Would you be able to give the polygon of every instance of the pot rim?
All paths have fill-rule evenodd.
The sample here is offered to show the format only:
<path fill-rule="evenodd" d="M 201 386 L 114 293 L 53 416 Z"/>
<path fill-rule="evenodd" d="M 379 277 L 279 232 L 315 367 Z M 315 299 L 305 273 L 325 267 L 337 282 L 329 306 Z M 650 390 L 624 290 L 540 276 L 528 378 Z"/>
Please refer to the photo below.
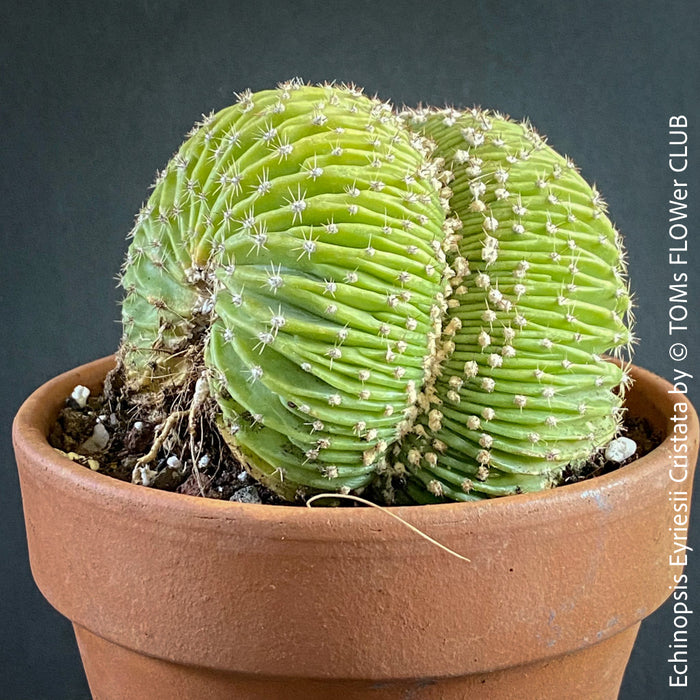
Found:
<path fill-rule="evenodd" d="M 96 390 L 115 359 L 109 356 L 60 375 L 36 390 L 20 409 L 13 425 L 32 569 L 36 583 L 50 603 L 79 626 L 128 649 L 178 663 L 257 675 L 288 676 L 290 667 L 300 676 L 347 678 L 435 678 L 482 672 L 551 658 L 598 643 L 641 621 L 670 595 L 673 573 L 667 562 L 670 507 L 673 400 L 670 383 L 641 368 L 631 368 L 639 387 L 629 395 L 630 410 L 666 432 L 663 444 L 631 464 L 593 479 L 544 491 L 475 502 L 393 507 L 389 510 L 472 561 L 458 561 L 375 508 L 310 508 L 228 502 L 162 491 L 122 482 L 73 463 L 48 445 L 47 433 L 66 397 L 79 382 Z M 698 417 L 687 399 L 689 464 L 685 488 L 690 489 L 698 443 Z M 145 598 L 132 593 L 156 581 L 162 595 Z M 328 621 L 343 634 L 327 638 Z M 172 600 L 179 600 L 178 615 L 173 618 Z M 240 608 L 241 598 L 255 604 Z"/>
<path fill-rule="evenodd" d="M 97 370 L 104 368 L 104 375 L 115 361 L 112 354 L 57 375 L 36 389 L 22 404 L 13 422 L 12 431 L 15 448 L 21 447 L 43 465 L 49 465 L 69 484 L 76 488 L 95 490 L 119 501 L 137 501 L 147 512 L 160 513 L 166 510 L 191 519 L 232 518 L 238 520 L 245 514 L 262 523 L 289 524 L 301 519 L 307 532 L 315 532 L 319 539 L 331 539 L 338 536 L 331 531 L 328 538 L 322 536 L 330 518 L 340 528 L 362 522 L 364 527 L 385 524 L 389 517 L 378 508 L 354 508 L 308 507 L 288 505 L 248 504 L 188 495 L 135 485 L 91 470 L 68 459 L 48 443 L 47 434 L 65 400 L 82 375 L 94 375 Z M 460 520 L 467 510 L 502 509 L 529 511 L 536 510 L 545 502 L 561 501 L 572 516 L 578 516 L 575 503 L 583 510 L 590 499 L 600 500 L 599 493 L 617 488 L 624 479 L 627 489 L 629 479 L 643 480 L 659 467 L 653 456 L 660 450 L 669 459 L 673 453 L 672 442 L 673 429 L 671 419 L 674 400 L 668 392 L 673 388 L 668 381 L 637 365 L 630 365 L 630 371 L 635 383 L 649 384 L 659 379 L 659 387 L 655 393 L 660 400 L 656 414 L 656 427 L 665 431 L 662 443 L 641 458 L 605 474 L 571 484 L 562 485 L 551 489 L 471 502 L 449 502 L 434 504 L 385 507 L 391 512 L 416 524 Z M 697 434 L 699 429 L 697 413 L 687 397 L 683 396 L 683 402 L 687 404 L 688 435 Z M 406 528 L 401 528 L 402 539 L 416 537 Z M 320 527 L 308 529 L 311 523 Z"/>

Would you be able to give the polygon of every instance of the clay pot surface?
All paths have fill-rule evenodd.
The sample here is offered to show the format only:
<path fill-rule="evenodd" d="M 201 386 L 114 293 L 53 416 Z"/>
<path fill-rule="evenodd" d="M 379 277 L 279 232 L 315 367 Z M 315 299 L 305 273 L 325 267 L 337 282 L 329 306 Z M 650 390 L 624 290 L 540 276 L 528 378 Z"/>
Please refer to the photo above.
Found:
<path fill-rule="evenodd" d="M 114 358 L 105 358 L 59 376 L 38 389 L 19 410 L 13 429 L 33 576 L 47 601 L 73 622 L 93 696 L 100 699 L 240 698 L 244 699 L 383 698 L 615 698 L 639 623 L 668 597 L 680 568 L 671 566 L 673 513 L 669 492 L 690 491 L 698 447 L 698 417 L 688 403 L 688 472 L 683 482 L 671 481 L 674 402 L 684 401 L 665 380 L 637 367 L 627 404 L 632 414 L 644 416 L 667 437 L 654 452 L 612 473 L 554 490 L 487 501 L 393 508 L 392 512 L 472 561 L 468 563 L 446 553 L 376 509 L 270 506 L 216 501 L 149 489 L 118 481 L 75 464 L 49 446 L 45 437 L 62 404 L 77 383 L 97 391 Z"/>

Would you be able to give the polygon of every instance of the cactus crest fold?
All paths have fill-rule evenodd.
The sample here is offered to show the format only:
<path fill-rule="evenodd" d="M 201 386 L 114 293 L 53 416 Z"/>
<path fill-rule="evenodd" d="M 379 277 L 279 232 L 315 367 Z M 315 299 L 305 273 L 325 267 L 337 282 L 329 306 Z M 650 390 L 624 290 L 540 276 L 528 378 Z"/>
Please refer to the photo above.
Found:
<path fill-rule="evenodd" d="M 383 498 L 391 503 L 398 483 L 413 501 L 468 500 L 541 489 L 557 483 L 565 467 L 580 464 L 618 433 L 627 377 L 624 367 L 602 357 L 631 347 L 631 306 L 622 242 L 597 191 L 582 179 L 571 160 L 556 153 L 532 127 L 491 112 L 423 109 L 396 114 L 389 104 L 365 96 L 353 86 L 310 86 L 294 79 L 273 90 L 239 95 L 236 104 L 203 118 L 157 178 L 152 195 L 137 217 L 122 274 L 124 334 L 119 356 L 128 388 L 138 398 L 180 392 L 176 405 L 201 400 L 204 380 L 221 436 L 248 471 L 287 500 L 319 491 L 362 492 L 370 483 L 383 487 Z"/>
<path fill-rule="evenodd" d="M 435 141 L 437 155 L 453 173 L 450 219 L 455 230 L 448 244 L 448 262 L 457 273 L 451 280 L 453 291 L 442 329 L 451 349 L 420 417 L 395 456 L 409 472 L 409 491 L 418 501 L 463 500 L 541 489 L 556 483 L 564 467 L 581 463 L 615 436 L 620 424 L 623 391 L 628 380 L 623 367 L 603 359 L 604 352 L 616 355 L 631 347 L 631 302 L 620 235 L 611 223 L 599 193 L 582 178 L 571 160 L 556 153 L 527 122 L 517 123 L 498 114 L 482 110 L 420 109 L 403 113 L 410 127 Z"/>
<path fill-rule="evenodd" d="M 122 313 L 124 333 L 120 356 L 129 388 L 143 393 L 183 384 L 203 367 L 219 413 L 218 426 L 228 445 L 253 475 L 286 498 L 315 491 L 358 491 L 387 467 L 387 449 L 413 425 L 417 392 L 436 375 L 435 345 L 440 336 L 448 273 L 444 255 L 446 195 L 426 137 L 409 132 L 389 104 L 366 97 L 352 86 L 308 86 L 295 79 L 266 92 L 240 94 L 237 104 L 203 118 L 158 177 L 152 194 L 137 218 L 121 279 L 126 292 Z"/>

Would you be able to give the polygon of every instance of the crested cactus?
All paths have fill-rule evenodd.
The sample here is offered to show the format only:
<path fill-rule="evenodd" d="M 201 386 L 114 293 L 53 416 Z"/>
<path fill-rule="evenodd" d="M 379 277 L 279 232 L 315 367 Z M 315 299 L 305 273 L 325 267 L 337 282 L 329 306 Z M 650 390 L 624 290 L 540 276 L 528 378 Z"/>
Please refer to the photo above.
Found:
<path fill-rule="evenodd" d="M 399 451 L 411 475 L 410 490 L 419 501 L 441 496 L 461 500 L 540 489 L 556 483 L 564 467 L 580 464 L 615 436 L 621 420 L 622 391 L 628 379 L 623 367 L 600 356 L 631 347 L 631 304 L 620 237 L 606 215 L 602 197 L 582 179 L 571 160 L 556 153 L 528 123 L 516 123 L 497 114 L 476 109 L 466 110 L 415 110 L 405 115 L 413 128 L 435 140 L 438 154 L 453 173 L 450 220 L 458 230 L 450 238 L 448 260 L 458 274 L 451 280 L 454 290 L 443 325 L 445 356 L 437 382 L 425 400 L 423 414 Z"/>
<path fill-rule="evenodd" d="M 208 391 L 218 405 L 218 428 L 236 457 L 255 477 L 288 499 L 305 490 L 350 492 L 364 487 L 386 466 L 386 449 L 410 428 L 416 393 L 435 369 L 433 359 L 443 311 L 445 256 L 441 248 L 446 205 L 425 138 L 409 132 L 387 104 L 366 97 L 353 87 L 308 86 L 293 80 L 275 90 L 241 95 L 237 104 L 203 119 L 158 178 L 152 196 L 137 218 L 121 281 L 127 292 L 123 305 L 124 337 L 120 355 L 128 385 L 143 397 L 168 385 L 191 390 L 195 377 L 194 404 Z M 134 480 L 144 480 L 136 469 Z"/>
<path fill-rule="evenodd" d="M 286 499 L 318 492 L 359 493 L 370 484 L 379 485 L 390 503 L 400 483 L 414 501 L 467 500 L 553 486 L 566 465 L 575 465 L 614 437 L 620 421 L 624 369 L 600 356 L 630 344 L 630 303 L 619 236 L 610 223 L 599 195 L 581 179 L 571 162 L 557 154 L 528 126 L 482 111 L 420 110 L 396 116 L 390 105 L 364 96 L 352 86 L 309 86 L 295 80 L 261 93 L 243 93 L 235 105 L 203 118 L 158 177 L 151 197 L 138 215 L 122 274 L 124 335 L 119 354 L 121 371 L 133 401 L 145 410 L 171 391 L 170 419 L 188 414 L 190 465 L 195 470 L 197 413 L 208 405 L 217 429 L 245 470 Z M 148 484 L 145 467 L 134 469 L 134 481 Z"/>

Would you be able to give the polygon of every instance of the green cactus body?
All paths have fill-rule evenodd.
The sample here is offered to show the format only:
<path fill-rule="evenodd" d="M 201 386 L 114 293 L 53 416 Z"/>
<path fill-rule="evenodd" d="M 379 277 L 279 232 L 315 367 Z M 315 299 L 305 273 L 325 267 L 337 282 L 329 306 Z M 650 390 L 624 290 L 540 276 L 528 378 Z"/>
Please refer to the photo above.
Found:
<path fill-rule="evenodd" d="M 566 465 L 576 465 L 614 437 L 620 424 L 622 393 L 627 378 L 623 369 L 600 356 L 632 344 L 629 327 L 630 302 L 620 238 L 607 216 L 599 194 L 584 181 L 570 160 L 559 155 L 529 126 L 485 111 L 419 110 L 408 114 L 409 125 L 437 142 L 437 154 L 453 172 L 451 207 L 457 230 L 449 241 L 448 261 L 458 274 L 451 281 L 454 289 L 443 325 L 443 345 L 449 347 L 433 390 L 423 399 L 423 411 L 410 435 L 403 440 L 398 457 L 410 473 L 409 491 L 419 502 L 445 498 L 463 500 L 541 489 L 555 483 Z"/>
<path fill-rule="evenodd" d="M 425 138 L 410 133 L 387 104 L 365 97 L 352 87 L 308 86 L 292 80 L 275 90 L 243 94 L 236 105 L 204 118 L 159 176 L 152 195 L 137 219 L 121 282 L 127 291 L 123 306 L 124 337 L 120 354 L 129 386 L 140 392 L 184 383 L 203 366 L 219 411 L 219 428 L 236 455 L 253 475 L 289 499 L 300 490 L 361 490 L 384 466 L 387 447 L 411 427 L 416 393 L 435 372 L 434 350 L 445 305 L 444 198 Z"/>
<path fill-rule="evenodd" d="M 275 90 L 241 95 L 237 104 L 203 119 L 157 179 L 153 194 L 138 216 L 124 269 L 123 340 L 120 355 L 128 387 L 138 397 L 157 397 L 164 387 L 176 390 L 175 408 L 200 401 L 202 377 L 215 404 L 219 431 L 247 471 L 287 499 L 315 491 L 359 492 L 380 476 L 390 501 L 394 474 L 405 477 L 409 494 L 415 501 L 467 500 L 545 488 L 556 483 L 566 465 L 576 466 L 609 441 L 619 429 L 625 370 L 601 357 L 631 344 L 630 303 L 621 242 L 595 189 L 587 185 L 570 161 L 554 152 L 530 127 L 484 111 L 425 110 L 407 113 L 413 135 L 385 103 L 365 97 L 352 87 L 308 86 L 292 80 Z"/>

